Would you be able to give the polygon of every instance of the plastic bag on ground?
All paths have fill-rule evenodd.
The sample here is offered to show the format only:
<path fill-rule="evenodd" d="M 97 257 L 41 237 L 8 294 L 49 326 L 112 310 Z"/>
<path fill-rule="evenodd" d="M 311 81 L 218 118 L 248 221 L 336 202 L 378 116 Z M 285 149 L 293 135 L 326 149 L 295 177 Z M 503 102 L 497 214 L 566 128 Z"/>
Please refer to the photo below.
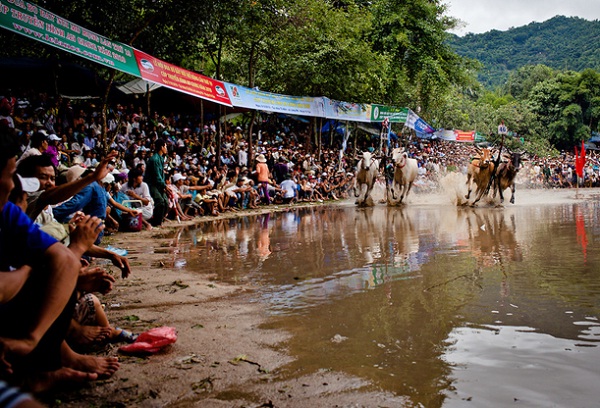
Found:
<path fill-rule="evenodd" d="M 177 333 L 174 327 L 163 326 L 163 327 L 154 328 L 140 334 L 134 343 L 122 346 L 118 350 L 125 353 L 135 354 L 137 353 L 146 354 L 152 354 L 158 352 L 167 345 L 175 343 L 177 339 Z"/>

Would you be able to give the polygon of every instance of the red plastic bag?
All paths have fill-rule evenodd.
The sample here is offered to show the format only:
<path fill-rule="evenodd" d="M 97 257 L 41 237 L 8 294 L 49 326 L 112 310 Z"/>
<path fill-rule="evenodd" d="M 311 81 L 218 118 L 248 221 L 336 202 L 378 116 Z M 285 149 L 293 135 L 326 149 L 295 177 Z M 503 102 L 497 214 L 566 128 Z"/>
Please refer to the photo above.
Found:
<path fill-rule="evenodd" d="M 177 333 L 174 327 L 163 326 L 163 327 L 154 328 L 140 334 L 135 342 L 123 346 L 119 348 L 119 351 L 132 354 L 139 353 L 152 354 L 158 352 L 167 345 L 175 343 L 177 340 Z"/>

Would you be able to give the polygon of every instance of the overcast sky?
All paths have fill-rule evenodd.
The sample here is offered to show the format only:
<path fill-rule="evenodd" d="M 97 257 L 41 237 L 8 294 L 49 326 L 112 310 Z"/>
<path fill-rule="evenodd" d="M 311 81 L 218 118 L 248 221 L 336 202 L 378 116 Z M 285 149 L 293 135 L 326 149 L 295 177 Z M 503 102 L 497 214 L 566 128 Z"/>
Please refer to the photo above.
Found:
<path fill-rule="evenodd" d="M 518 27 L 534 22 L 543 22 L 557 15 L 582 17 L 587 20 L 595 20 L 600 19 L 600 0 L 442 0 L 449 6 L 447 14 L 463 21 L 465 25 L 452 32 L 461 36 L 470 33 L 482 33 L 495 29 L 504 31 L 512 27 Z"/>

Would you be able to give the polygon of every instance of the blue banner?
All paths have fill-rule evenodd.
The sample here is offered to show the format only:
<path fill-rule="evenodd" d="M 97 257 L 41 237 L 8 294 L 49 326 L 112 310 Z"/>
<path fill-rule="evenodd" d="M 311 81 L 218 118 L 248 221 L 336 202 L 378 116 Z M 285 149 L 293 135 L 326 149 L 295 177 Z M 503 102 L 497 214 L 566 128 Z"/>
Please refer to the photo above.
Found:
<path fill-rule="evenodd" d="M 311 97 L 300 97 L 271 93 L 249 88 L 243 86 L 225 82 L 225 86 L 229 95 L 232 105 L 238 107 L 242 107 L 250 109 L 288 114 L 304 116 L 310 116 L 323 117 L 322 113 L 318 107 L 317 98 Z"/>
<path fill-rule="evenodd" d="M 409 109 L 405 125 L 406 126 L 420 133 L 435 133 L 435 130 L 415 113 Z"/>

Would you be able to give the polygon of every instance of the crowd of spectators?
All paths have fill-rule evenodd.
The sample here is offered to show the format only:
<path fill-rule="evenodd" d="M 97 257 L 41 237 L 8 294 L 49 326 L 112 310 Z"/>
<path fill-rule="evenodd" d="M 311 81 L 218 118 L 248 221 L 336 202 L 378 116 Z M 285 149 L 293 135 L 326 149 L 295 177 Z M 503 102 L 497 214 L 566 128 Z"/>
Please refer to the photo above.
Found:
<path fill-rule="evenodd" d="M 354 183 L 353 177 L 354 167 L 361 150 L 373 150 L 379 145 L 376 137 L 366 135 L 357 140 L 355 150 L 351 139 L 346 150 L 340 154 L 341 136 L 320 148 L 307 146 L 307 124 L 271 115 L 254 125 L 252 155 L 255 159 L 250 164 L 247 125 L 224 122 L 219 129 L 216 121 L 203 122 L 197 115 L 163 114 L 156 112 L 146 116 L 141 106 L 116 104 L 107 112 L 107 148 L 101 143 L 102 127 L 99 107 L 89 102 L 78 102 L 31 93 L 16 98 L 7 92 L 0 107 L 0 119 L 17 130 L 22 152 L 19 162 L 30 155 L 47 154 L 60 174 L 75 165 L 87 169 L 96 167 L 105 151 L 112 150 L 117 152 L 112 174 L 100 183 L 107 192 L 108 212 L 106 216 L 108 232 L 127 224 L 134 213 L 127 208 L 134 207 L 144 215 L 139 223 L 147 228 L 160 225 L 165 218 L 185 220 L 198 216 L 218 215 L 222 212 L 256 208 L 260 205 L 285 204 L 304 201 L 315 202 L 348 198 Z M 469 160 L 475 154 L 472 145 L 444 141 L 409 138 L 400 142 L 419 163 L 419 176 L 415 183 L 416 190 L 436 190 L 440 179 L 448 172 L 457 171 L 465 173 Z M 518 182 L 529 187 L 573 187 L 576 179 L 573 154 L 563 153 L 559 158 L 524 156 Z M 596 186 L 600 184 L 598 157 L 590 152 L 582 186 Z M 216 135 L 220 129 L 222 136 L 218 147 Z"/>
<path fill-rule="evenodd" d="M 111 376 L 120 367 L 115 359 L 84 354 L 88 347 L 111 342 L 134 342 L 135 334 L 110 324 L 95 293 L 107 293 L 116 279 L 102 268 L 89 263 L 96 258 L 106 258 L 121 270 L 123 279 L 131 273 L 127 258 L 101 246 L 103 235 L 118 230 L 132 231 L 160 227 L 166 218 L 179 221 L 277 204 L 287 205 L 299 202 L 319 202 L 349 198 L 354 184 L 354 166 L 361 151 L 377 149 L 379 138 L 366 135 L 354 140 L 343 151 L 341 137 L 326 142 L 323 147 L 309 146 L 306 125 L 272 115 L 255 125 L 254 143 L 250 153 L 246 125 L 224 122 L 221 127 L 221 137 L 217 138 L 218 126 L 214 120 L 205 124 L 197 116 L 145 114 L 140 106 L 115 104 L 109 111 L 105 133 L 102 128 L 99 107 L 89 102 L 78 102 L 32 93 L 14 96 L 9 90 L 0 95 L 0 261 L 2 265 L 0 299 L 0 379 L 0 397 L 35 406 L 35 402 L 19 393 L 13 386 L 22 386 L 34 391 L 43 391 L 63 381 L 78 382 Z M 465 172 L 470 159 L 476 154 L 474 146 L 437 140 L 423 140 L 409 137 L 399 142 L 419 163 L 419 175 L 414 187 L 418 191 L 434 191 L 448 172 Z M 558 158 L 524 155 L 518 182 L 530 187 L 570 188 L 575 186 L 574 154 L 564 153 Z M 600 182 L 599 156 L 589 151 L 582 186 L 598 187 Z"/>

